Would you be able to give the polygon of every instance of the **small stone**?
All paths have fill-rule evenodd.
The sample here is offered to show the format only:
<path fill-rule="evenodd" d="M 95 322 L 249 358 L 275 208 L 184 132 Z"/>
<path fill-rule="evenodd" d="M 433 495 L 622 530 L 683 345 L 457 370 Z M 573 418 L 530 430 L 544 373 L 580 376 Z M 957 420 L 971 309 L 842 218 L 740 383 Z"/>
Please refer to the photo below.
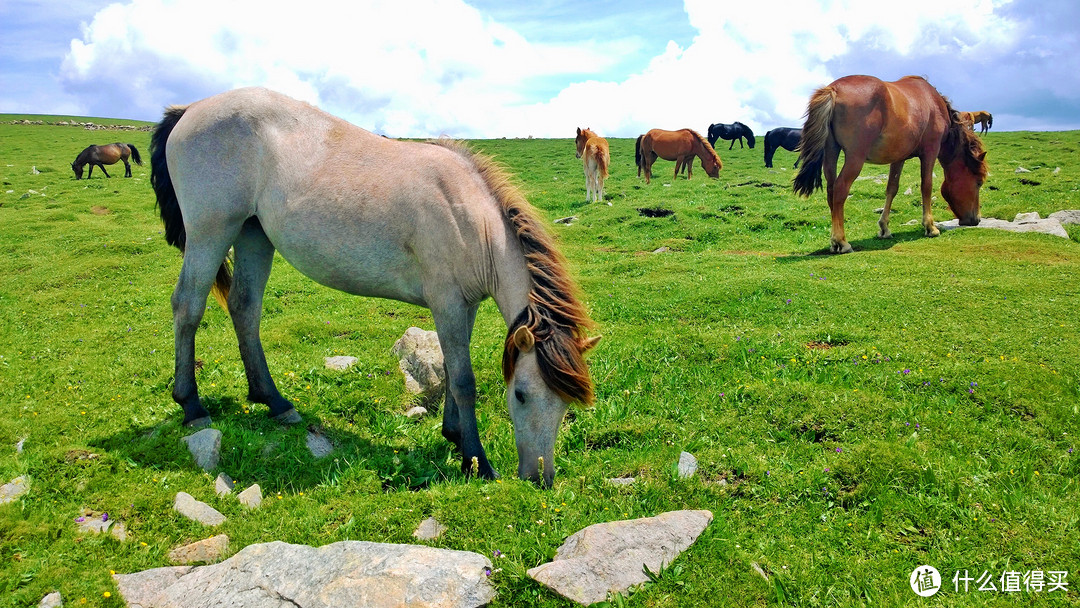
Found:
<path fill-rule="evenodd" d="M 229 540 L 227 535 L 221 534 L 213 537 L 175 548 L 168 553 L 168 560 L 174 564 L 183 565 L 198 563 L 215 563 L 224 555 L 228 548 Z"/>
<path fill-rule="evenodd" d="M 333 452 L 334 448 L 333 444 L 327 437 L 317 430 L 309 429 L 306 441 L 306 445 L 309 450 L 316 459 L 324 458 Z"/>
<path fill-rule="evenodd" d="M 448 529 L 433 517 L 429 517 L 420 523 L 413 533 L 414 537 L 420 540 L 432 540 L 436 539 Z"/>
<path fill-rule="evenodd" d="M 61 608 L 63 605 L 62 597 L 60 592 L 56 591 L 48 594 L 40 601 L 37 608 Z"/>
<path fill-rule="evenodd" d="M 197 465 L 204 470 L 209 472 L 216 468 L 220 460 L 221 431 L 211 428 L 205 428 L 182 439 L 187 445 Z"/>
<path fill-rule="evenodd" d="M 215 526 L 219 525 L 225 521 L 225 516 L 210 506 L 195 499 L 190 495 L 184 492 L 178 492 L 175 498 L 174 505 L 174 509 L 182 515 L 192 520 L 208 526 Z"/>
<path fill-rule="evenodd" d="M 261 487 L 257 484 L 253 484 L 238 495 L 238 499 L 241 504 L 250 509 L 258 508 L 261 505 L 262 499 Z"/>
<path fill-rule="evenodd" d="M 1042 219 L 1038 212 L 1030 212 L 1028 213 L 1018 213 L 1014 218 L 1013 223 L 1023 223 L 1036 222 Z"/>
<path fill-rule="evenodd" d="M 751 566 L 755 573 L 765 580 L 767 582 L 770 580 L 760 565 L 755 562 L 751 562 Z"/>
<path fill-rule="evenodd" d="M 606 479 L 606 483 L 616 486 L 624 486 L 632 484 L 637 480 L 633 477 L 624 477 L 622 478 L 612 478 Z"/>
<path fill-rule="evenodd" d="M 24 475 L 15 478 L 10 482 L 0 487 L 0 504 L 4 504 L 12 502 L 29 490 L 29 482 Z"/>
<path fill-rule="evenodd" d="M 428 410 L 424 407 L 420 406 L 416 406 L 409 409 L 405 414 L 405 416 L 411 419 L 418 419 L 422 417 L 428 413 Z"/>
<path fill-rule="evenodd" d="M 107 514 L 97 514 L 92 511 L 84 511 L 85 516 L 76 520 L 79 532 L 99 534 L 106 532 L 121 542 L 126 540 L 126 528 L 122 522 L 115 521 L 107 519 Z"/>
<path fill-rule="evenodd" d="M 343 371 L 348 369 L 358 361 L 358 357 L 346 356 L 334 356 L 330 357 L 325 357 L 324 362 L 326 368 L 334 370 Z"/>
<path fill-rule="evenodd" d="M 1048 217 L 1048 219 L 1056 219 L 1062 224 L 1080 224 L 1080 210 L 1063 210 L 1052 213 Z"/>
<path fill-rule="evenodd" d="M 26 439 L 24 438 L 19 440 L 16 444 L 16 453 L 21 453 L 23 450 L 24 443 Z"/>
<path fill-rule="evenodd" d="M 1023 173 L 1030 173 L 1031 171 L 1027 169 L 1022 167 L 1018 167 L 1014 172 L 1018 174 Z"/>
<path fill-rule="evenodd" d="M 220 473 L 215 480 L 215 493 L 219 496 L 225 496 L 231 494 L 234 488 L 234 481 L 226 473 Z"/>
<path fill-rule="evenodd" d="M 416 327 L 410 327 L 394 345 L 390 351 L 399 358 L 399 366 L 405 378 L 405 386 L 409 392 L 426 397 L 434 397 L 440 395 L 443 391 L 445 376 L 444 360 L 437 332 L 424 330 Z"/>
<path fill-rule="evenodd" d="M 664 253 L 669 251 L 669 249 L 667 246 L 663 246 L 651 252 L 654 254 Z"/>
<path fill-rule="evenodd" d="M 554 223 L 559 224 L 569 225 L 579 217 L 575 216 L 568 216 L 570 217 L 565 217 L 554 220 Z"/>
<path fill-rule="evenodd" d="M 909 187 L 905 190 L 904 195 L 911 195 L 912 193 L 912 189 L 913 188 Z"/>
<path fill-rule="evenodd" d="M 695 457 L 690 453 L 683 451 L 680 455 L 678 466 L 678 476 L 681 478 L 690 478 L 695 474 L 698 465 Z"/>

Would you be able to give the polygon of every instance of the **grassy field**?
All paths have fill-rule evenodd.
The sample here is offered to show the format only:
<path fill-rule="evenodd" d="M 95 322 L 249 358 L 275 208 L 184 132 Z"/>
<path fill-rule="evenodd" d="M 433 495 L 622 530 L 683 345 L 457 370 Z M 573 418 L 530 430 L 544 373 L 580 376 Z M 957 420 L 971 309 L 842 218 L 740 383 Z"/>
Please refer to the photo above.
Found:
<path fill-rule="evenodd" d="M 670 179 L 674 163 L 657 162 L 652 185 L 634 175 L 632 140 L 613 140 L 607 204 L 585 204 L 584 178 L 570 140 L 491 140 L 472 143 L 509 166 L 545 218 L 578 217 L 570 226 L 552 224 L 604 339 L 590 358 L 598 396 L 595 407 L 572 409 L 559 436 L 556 485 L 548 492 L 513 479 L 516 457 L 499 366 L 505 328 L 492 302 L 482 306 L 473 340 L 482 439 L 502 481 L 465 480 L 434 415 L 414 422 L 401 415 L 411 404 L 389 347 L 410 326 L 434 329 L 428 311 L 394 302 L 354 298 L 320 287 L 279 259 L 268 288 L 262 332 L 272 373 L 309 423 L 320 424 L 338 447 L 331 457 L 315 461 L 304 447 L 305 428 L 281 428 L 244 400 L 246 384 L 230 321 L 216 305 L 209 306 L 197 339 L 200 389 L 224 435 L 221 467 L 243 487 L 259 482 L 267 499 L 252 513 L 213 494 L 212 477 L 196 467 L 182 442 L 181 411 L 170 399 L 173 360 L 170 297 L 180 265 L 179 253 L 164 242 L 145 167 L 133 167 L 135 176 L 75 181 L 68 165 L 86 145 L 122 140 L 149 154 L 147 132 L 93 132 L 62 126 L 14 126 L 0 117 L 0 482 L 27 475 L 32 491 L 0 511 L 0 606 L 34 606 L 48 591 L 61 590 L 68 605 L 121 606 L 109 574 L 165 566 L 170 548 L 224 532 L 232 549 L 274 540 L 317 545 L 348 539 L 408 543 L 418 522 L 432 514 L 450 528 L 434 545 L 493 555 L 498 606 L 571 606 L 524 575 L 526 570 L 551 558 L 566 536 L 590 524 L 689 508 L 711 510 L 716 518 L 695 545 L 658 578 L 615 606 L 907 605 L 918 599 L 907 584 L 913 568 L 928 563 L 943 573 L 943 591 L 925 603 L 941 606 L 1072 606 L 1080 599 L 1080 345 L 1075 314 L 1080 308 L 1080 230 L 1070 228 L 1071 239 L 968 228 L 923 239 L 916 193 L 897 196 L 890 241 L 875 239 L 887 167 L 866 167 L 847 206 L 847 232 L 855 254 L 828 256 L 829 220 L 823 193 L 799 200 L 790 191 L 794 154 L 778 150 L 773 170 L 763 168 L 762 149 L 721 149 L 721 179 Z M 1080 208 L 1080 133 L 991 133 L 985 138 L 992 175 L 981 193 L 985 218 Z M 954 592 L 952 574 L 967 570 L 972 577 L 1031 571 L 1068 571 L 1068 592 Z M 171 510 L 178 490 L 212 504 L 230 519 L 212 532 Z M 77 533 L 73 520 L 86 510 L 107 513 L 127 526 L 128 541 Z M 683 449 L 699 458 L 698 476 L 680 481 L 673 469 Z M 356 355 L 360 363 L 345 373 L 323 369 L 323 356 Z M 917 193 L 917 163 L 912 161 L 899 186 Z M 604 479 L 635 475 L 636 484 L 614 488 Z M 952 219 L 946 205 L 935 201 L 936 219 Z M 666 217 L 646 217 L 639 209 L 672 211 Z"/>

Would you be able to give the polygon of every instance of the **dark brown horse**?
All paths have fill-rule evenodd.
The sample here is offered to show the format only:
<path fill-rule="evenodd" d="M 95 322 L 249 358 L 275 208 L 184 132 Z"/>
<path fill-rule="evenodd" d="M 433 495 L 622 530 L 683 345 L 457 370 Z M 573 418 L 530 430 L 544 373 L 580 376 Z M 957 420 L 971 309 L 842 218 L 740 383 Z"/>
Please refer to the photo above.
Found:
<path fill-rule="evenodd" d="M 816 91 L 810 99 L 802 135 L 800 158 L 802 165 L 793 182 L 794 191 L 805 198 L 821 187 L 821 174 L 824 169 L 832 218 L 831 249 L 833 253 L 851 252 L 852 248 L 845 238 L 843 208 L 852 184 L 865 162 L 890 165 L 884 210 L 879 220 L 879 238 L 891 238 L 888 223 L 892 200 L 896 194 L 903 165 L 908 158 L 919 158 L 921 167 L 922 223 L 927 237 L 939 235 L 931 214 L 932 183 L 935 158 L 941 163 L 945 173 L 940 192 L 962 225 L 976 225 L 980 222 L 979 190 L 987 174 L 986 156 L 980 138 L 962 124 L 958 114 L 941 94 L 922 77 L 908 76 L 894 82 L 884 82 L 874 77 L 857 75 L 844 77 Z M 846 154 L 843 168 L 836 174 L 840 150 Z"/>
<path fill-rule="evenodd" d="M 134 145 L 117 142 L 105 145 L 92 145 L 83 150 L 71 165 L 77 180 L 82 178 L 83 169 L 85 165 L 90 165 L 87 175 L 88 180 L 92 175 L 93 167 L 98 166 L 108 179 L 109 176 L 103 165 L 111 165 L 123 160 L 125 167 L 125 177 L 132 177 L 131 167 L 128 161 L 129 156 L 138 165 L 142 165 L 140 154 Z"/>
<path fill-rule="evenodd" d="M 652 174 L 651 168 L 657 157 L 676 162 L 674 176 L 678 176 L 679 171 L 685 166 L 687 170 L 687 179 L 692 179 L 692 161 L 694 156 L 699 157 L 702 167 L 710 177 L 717 178 L 722 167 L 721 158 L 702 135 L 690 129 L 683 129 L 676 131 L 668 131 L 660 129 L 654 129 L 638 137 L 635 146 L 635 157 L 639 177 L 644 169 L 646 183 L 650 183 Z"/>

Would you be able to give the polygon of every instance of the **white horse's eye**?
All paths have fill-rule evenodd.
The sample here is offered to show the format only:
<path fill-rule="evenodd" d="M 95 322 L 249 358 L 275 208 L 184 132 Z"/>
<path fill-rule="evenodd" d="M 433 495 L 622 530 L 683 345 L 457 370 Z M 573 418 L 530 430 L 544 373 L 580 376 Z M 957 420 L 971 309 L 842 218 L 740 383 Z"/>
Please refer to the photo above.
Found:
<path fill-rule="evenodd" d="M 514 394 L 514 395 L 516 399 L 519 403 L 524 403 L 525 399 L 525 396 L 522 390 L 518 389 L 515 389 Z"/>

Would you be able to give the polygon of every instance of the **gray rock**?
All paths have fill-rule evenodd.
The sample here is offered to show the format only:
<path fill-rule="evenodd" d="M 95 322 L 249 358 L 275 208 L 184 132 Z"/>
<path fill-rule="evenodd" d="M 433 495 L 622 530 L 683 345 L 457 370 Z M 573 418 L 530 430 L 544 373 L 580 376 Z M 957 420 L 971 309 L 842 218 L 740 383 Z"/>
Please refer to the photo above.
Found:
<path fill-rule="evenodd" d="M 235 482 L 231 478 L 231 477 L 224 473 L 220 473 L 215 480 L 215 493 L 219 496 L 225 496 L 231 494 L 233 491 Z"/>
<path fill-rule="evenodd" d="M 197 465 L 204 470 L 209 472 L 216 468 L 220 460 L 221 439 L 222 435 L 221 431 L 211 428 L 205 428 L 182 439 L 187 445 Z"/>
<path fill-rule="evenodd" d="M 663 246 L 659 248 L 656 248 L 658 249 L 652 251 L 653 254 L 656 254 L 668 252 L 670 250 L 667 246 Z"/>
<path fill-rule="evenodd" d="M 355 357 L 349 356 L 333 356 L 324 358 L 324 364 L 327 369 L 342 371 L 346 370 L 356 363 L 359 360 Z"/>
<path fill-rule="evenodd" d="M 45 596 L 38 604 L 38 608 L 61 608 L 63 605 L 62 597 L 60 592 L 52 592 Z"/>
<path fill-rule="evenodd" d="M 1015 173 L 1029 173 L 1032 172 L 1028 169 L 1022 167 L 1018 167 L 1015 171 Z"/>
<path fill-rule="evenodd" d="M 612 478 L 606 479 L 606 482 L 611 485 L 618 486 L 623 486 L 633 484 L 637 479 L 633 477 L 625 477 L 623 478 Z"/>
<path fill-rule="evenodd" d="M 405 377 L 406 389 L 415 395 L 436 396 L 442 392 L 445 380 L 444 360 L 436 332 L 423 330 L 416 327 L 410 327 L 394 345 L 391 352 L 399 358 L 399 366 Z"/>
<path fill-rule="evenodd" d="M 689 478 L 693 476 L 697 470 L 698 464 L 696 458 L 690 453 L 683 451 L 680 455 L 677 469 L 679 478 Z"/>
<path fill-rule="evenodd" d="M 1018 213 L 1014 218 L 1013 223 L 1024 223 L 1037 222 L 1042 219 L 1038 212 L 1029 212 L 1027 213 Z"/>
<path fill-rule="evenodd" d="M 1051 214 L 1047 217 L 1051 219 L 1057 219 L 1062 224 L 1080 224 L 1080 210 L 1062 210 Z"/>
<path fill-rule="evenodd" d="M 29 482 L 24 475 L 15 478 L 10 482 L 0 487 L 0 504 L 4 504 L 12 502 L 24 494 L 29 491 Z"/>
<path fill-rule="evenodd" d="M 103 519 L 104 514 L 94 513 L 90 513 L 82 518 L 84 521 L 77 521 L 77 527 L 80 532 L 93 533 L 98 534 L 103 533 L 107 533 L 120 541 L 126 541 L 126 526 L 121 522 L 109 519 Z"/>
<path fill-rule="evenodd" d="M 432 540 L 436 539 L 444 533 L 448 529 L 444 526 L 433 517 L 429 517 L 420 523 L 413 533 L 414 537 L 420 540 Z"/>
<path fill-rule="evenodd" d="M 316 459 L 321 459 L 333 452 L 334 447 L 331 441 L 317 429 L 309 429 L 306 441 L 306 445 L 309 450 Z"/>
<path fill-rule="evenodd" d="M 229 606 L 233 608 L 325 608 L 337 606 L 392 607 L 471 607 L 484 605 L 494 600 L 495 592 L 486 577 L 492 563 L 485 557 L 474 553 L 407 545 L 384 544 L 358 541 L 342 541 L 317 548 L 280 542 L 251 545 L 219 564 L 188 568 L 163 568 L 113 577 L 123 598 L 131 608 L 183 608 L 195 606 Z"/>
<path fill-rule="evenodd" d="M 257 508 L 261 505 L 262 499 L 261 487 L 257 484 L 253 484 L 238 495 L 238 499 L 241 504 L 251 509 Z"/>
<path fill-rule="evenodd" d="M 208 526 L 215 526 L 219 525 L 225 521 L 226 517 L 212 507 L 195 499 L 190 495 L 184 492 L 178 492 L 175 498 L 174 505 L 174 509 L 182 515 L 188 518 Z"/>
<path fill-rule="evenodd" d="M 175 548 L 169 552 L 168 557 L 169 561 L 175 564 L 185 565 L 199 563 L 215 563 L 228 551 L 229 539 L 227 535 L 221 534 L 206 539 Z"/>
<path fill-rule="evenodd" d="M 1021 223 L 1011 222 L 994 218 L 982 218 L 978 226 L 972 227 L 960 226 L 957 218 L 946 222 L 934 222 L 941 231 L 951 230 L 959 228 L 993 228 L 1015 232 L 1034 232 L 1048 234 L 1068 239 L 1068 234 L 1056 218 L 1048 218 L 1035 221 Z"/>
<path fill-rule="evenodd" d="M 428 413 L 428 411 L 425 407 L 421 406 L 416 406 L 411 408 L 405 412 L 405 416 L 411 419 L 418 419 L 422 417 Z"/>
<path fill-rule="evenodd" d="M 19 440 L 16 444 L 16 453 L 22 453 L 24 445 L 26 438 L 24 438 Z"/>
<path fill-rule="evenodd" d="M 555 560 L 527 571 L 529 576 L 563 596 L 586 606 L 606 599 L 609 593 L 624 593 L 633 586 L 648 581 L 642 566 L 647 566 L 651 572 L 658 572 L 673 562 L 677 556 L 694 542 L 712 520 L 712 513 L 708 511 L 675 511 L 648 518 L 612 522 L 592 525 L 570 536 L 558 550 Z"/>
<path fill-rule="evenodd" d="M 554 220 L 554 223 L 559 224 L 570 225 L 572 222 L 577 220 L 579 218 L 576 216 L 571 216 L 567 217 L 559 218 Z"/>

